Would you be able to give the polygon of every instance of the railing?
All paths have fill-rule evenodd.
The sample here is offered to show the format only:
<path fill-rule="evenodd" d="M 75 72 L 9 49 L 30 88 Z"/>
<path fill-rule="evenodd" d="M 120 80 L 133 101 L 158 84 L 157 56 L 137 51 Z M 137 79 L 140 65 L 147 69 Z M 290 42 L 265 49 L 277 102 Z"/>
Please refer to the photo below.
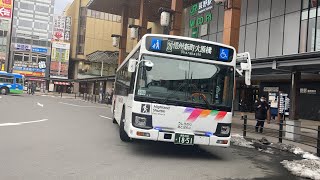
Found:
<path fill-rule="evenodd" d="M 294 125 L 289 124 L 285 123 L 285 116 L 282 117 L 284 118 L 281 118 L 279 123 L 274 124 L 278 125 L 278 129 L 274 129 L 265 127 L 262 129 L 265 131 L 270 131 L 263 134 L 270 136 L 271 137 L 278 138 L 278 143 L 283 143 L 283 140 L 285 140 L 293 142 L 298 142 L 284 137 L 284 133 L 288 133 L 298 135 L 305 138 L 304 142 L 303 140 L 302 140 L 297 143 L 299 143 L 316 149 L 317 155 L 319 158 L 320 156 L 320 126 L 317 127 L 317 129 L 315 128 L 306 127 Z M 313 137 L 305 134 L 292 132 L 284 130 L 284 126 L 298 127 L 299 128 L 309 130 L 313 132 L 317 135 L 317 137 Z M 244 115 L 243 122 L 243 136 L 245 137 L 247 136 L 247 132 L 253 133 L 257 133 L 255 129 L 256 127 L 257 126 L 252 125 L 248 125 L 248 119 L 247 115 Z M 250 121 L 265 121 L 263 120 L 249 120 Z M 255 128 L 254 129 L 253 131 L 249 128 L 251 127 Z"/>

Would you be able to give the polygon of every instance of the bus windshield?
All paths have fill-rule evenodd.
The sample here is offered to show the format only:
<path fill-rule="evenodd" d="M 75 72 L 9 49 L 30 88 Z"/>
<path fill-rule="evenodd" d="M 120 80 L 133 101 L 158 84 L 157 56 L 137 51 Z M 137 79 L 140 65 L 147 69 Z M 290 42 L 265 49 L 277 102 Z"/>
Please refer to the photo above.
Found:
<path fill-rule="evenodd" d="M 232 66 L 229 66 L 199 62 L 174 59 L 149 55 L 144 55 L 140 64 L 138 72 L 138 76 L 135 95 L 136 100 L 151 102 L 156 102 L 162 104 L 171 104 L 198 108 L 215 109 L 229 111 L 231 111 L 232 106 L 234 79 L 234 70 Z M 152 68 L 145 67 L 145 61 L 150 61 L 154 64 Z"/>

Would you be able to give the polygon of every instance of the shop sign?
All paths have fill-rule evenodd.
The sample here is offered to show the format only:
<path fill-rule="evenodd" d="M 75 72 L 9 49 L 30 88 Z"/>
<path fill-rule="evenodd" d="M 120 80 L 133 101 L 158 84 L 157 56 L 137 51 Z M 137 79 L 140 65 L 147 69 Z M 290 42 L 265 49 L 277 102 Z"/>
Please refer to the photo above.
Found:
<path fill-rule="evenodd" d="M 211 10 L 213 7 L 213 0 L 202 0 L 204 1 L 200 1 L 200 2 L 195 4 L 191 6 L 190 13 L 191 16 L 202 13 L 206 11 Z"/>
<path fill-rule="evenodd" d="M 45 68 L 43 69 L 40 68 L 38 63 L 32 62 L 28 62 L 16 61 L 14 62 L 13 73 L 18 73 L 23 75 L 27 77 L 45 77 L 45 73 L 46 69 Z"/>
<path fill-rule="evenodd" d="M 0 3 L 0 17 L 5 18 L 11 19 L 12 15 L 12 0 L 1 0 Z"/>
<path fill-rule="evenodd" d="M 301 88 L 300 89 L 300 93 L 303 94 L 309 94 L 313 95 L 317 94 L 317 90 L 315 89 Z"/>
<path fill-rule="evenodd" d="M 18 44 L 14 44 L 15 49 L 25 51 L 30 51 L 31 49 L 31 45 L 25 44 L 20 44 L 16 43 Z"/>
<path fill-rule="evenodd" d="M 264 87 L 264 92 L 279 92 L 279 87 Z"/>
<path fill-rule="evenodd" d="M 48 51 L 48 49 L 46 48 L 32 48 L 32 52 L 41 53 L 47 53 Z"/>
<path fill-rule="evenodd" d="M 192 28 L 202 25 L 206 23 L 210 23 L 208 22 L 212 21 L 213 16 L 211 12 L 206 13 L 205 15 L 197 17 L 198 18 L 192 19 L 190 20 L 189 23 L 190 28 Z"/>

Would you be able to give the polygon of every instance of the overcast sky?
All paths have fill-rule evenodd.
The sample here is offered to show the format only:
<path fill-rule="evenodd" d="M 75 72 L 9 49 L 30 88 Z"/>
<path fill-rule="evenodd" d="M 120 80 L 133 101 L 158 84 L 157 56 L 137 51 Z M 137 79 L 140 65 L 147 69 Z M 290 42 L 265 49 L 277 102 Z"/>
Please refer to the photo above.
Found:
<path fill-rule="evenodd" d="M 73 0 L 55 0 L 55 14 L 61 14 L 65 8 L 67 4 L 73 2 Z"/>

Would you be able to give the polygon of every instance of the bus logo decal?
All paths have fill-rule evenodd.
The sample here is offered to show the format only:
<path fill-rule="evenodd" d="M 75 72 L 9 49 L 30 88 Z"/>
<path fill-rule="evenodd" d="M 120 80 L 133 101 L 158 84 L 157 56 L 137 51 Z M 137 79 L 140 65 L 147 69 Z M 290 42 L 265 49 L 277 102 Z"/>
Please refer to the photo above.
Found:
<path fill-rule="evenodd" d="M 220 48 L 219 59 L 222 60 L 229 60 L 229 49 L 224 48 Z"/>
<path fill-rule="evenodd" d="M 187 121 L 191 122 L 195 122 L 199 117 L 201 118 L 205 118 L 209 116 L 212 116 L 216 118 L 213 118 L 217 121 L 223 120 L 224 118 L 227 114 L 227 112 L 223 111 L 211 110 L 207 110 L 192 108 L 186 108 L 184 112 L 185 113 L 189 113 L 190 115 L 187 120 Z"/>
<path fill-rule="evenodd" d="M 156 51 L 160 51 L 162 46 L 162 40 L 160 39 L 153 38 L 151 42 L 151 46 L 150 49 Z"/>
<path fill-rule="evenodd" d="M 150 109 L 151 109 L 149 104 L 142 104 L 141 107 L 141 113 L 148 114 L 150 113 Z"/>

